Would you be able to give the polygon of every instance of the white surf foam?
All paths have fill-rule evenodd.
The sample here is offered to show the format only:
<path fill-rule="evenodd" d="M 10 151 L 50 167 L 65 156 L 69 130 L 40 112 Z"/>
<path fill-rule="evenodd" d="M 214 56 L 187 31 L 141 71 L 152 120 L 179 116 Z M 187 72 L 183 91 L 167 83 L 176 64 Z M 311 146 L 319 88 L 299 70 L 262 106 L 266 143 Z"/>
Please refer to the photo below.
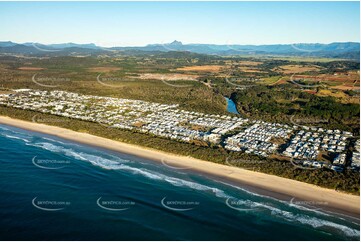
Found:
<path fill-rule="evenodd" d="M 47 137 L 43 137 L 41 138 L 49 141 L 58 143 L 63 144 L 67 144 L 63 142 L 62 141 L 56 140 L 55 140 Z"/>
<path fill-rule="evenodd" d="M 268 198 L 279 201 L 279 200 L 276 199 L 268 196 L 255 193 L 240 187 L 224 182 L 220 181 L 218 181 L 218 182 L 231 187 L 234 188 L 235 188 L 244 192 L 253 196 L 255 196 L 264 198 Z"/>
<path fill-rule="evenodd" d="M 134 174 L 138 174 L 151 179 L 156 180 L 164 181 L 178 187 L 186 187 L 197 190 L 202 191 L 209 191 L 216 195 L 218 197 L 228 198 L 229 196 L 223 191 L 217 188 L 212 187 L 204 185 L 194 182 L 181 179 L 164 175 L 163 174 L 152 171 L 150 171 L 144 168 L 139 168 L 133 167 L 126 165 L 123 164 L 115 167 L 110 167 L 103 164 L 101 164 L 102 167 L 107 169 L 111 169 L 124 170 L 132 172 Z"/>
<path fill-rule="evenodd" d="M 8 138 L 13 139 L 21 140 L 27 143 L 31 141 L 29 140 L 28 139 L 16 136 L 8 135 L 9 134 L 4 134 L 4 136 Z"/>
<path fill-rule="evenodd" d="M 249 191 L 245 189 L 228 183 L 223 182 L 219 182 L 221 183 L 232 187 L 242 191 L 253 196 L 261 197 L 262 198 L 266 198 L 295 208 L 301 210 L 315 213 L 320 214 L 326 216 L 333 216 L 316 208 L 309 208 L 296 204 L 291 203 L 290 201 L 286 201 L 280 200 L 276 198 L 264 195 L 262 195 Z"/>
<path fill-rule="evenodd" d="M 122 170 L 131 172 L 134 174 L 138 174 L 153 180 L 159 180 L 164 181 L 171 184 L 175 186 L 187 187 L 193 189 L 201 191 L 210 191 L 218 197 L 228 198 L 229 196 L 225 194 L 225 192 L 220 189 L 181 179 L 164 175 L 163 174 L 148 170 L 144 168 L 138 168 L 123 164 L 129 162 L 129 160 L 119 159 L 121 158 L 116 157 L 112 160 L 102 157 L 82 152 L 76 152 L 71 149 L 49 143 L 43 142 L 39 142 L 41 143 L 29 144 L 27 145 L 36 146 L 56 153 L 60 153 L 73 158 L 84 161 L 87 161 L 96 166 L 100 167 L 104 169 L 113 170 Z"/>
<path fill-rule="evenodd" d="M 10 129 L 3 127 L 5 126 L 0 125 L 0 129 L 3 130 L 9 131 Z"/>
<path fill-rule="evenodd" d="M 327 227 L 338 230 L 339 231 L 350 237 L 359 237 L 360 235 L 360 231 L 356 229 L 351 228 L 344 225 L 338 224 L 337 223 L 322 219 L 314 217 L 311 217 L 307 215 L 302 215 L 296 214 L 296 215 L 291 212 L 283 210 L 270 206 L 261 203 L 257 203 L 256 206 L 258 206 L 266 208 L 270 210 L 272 215 L 287 219 L 287 220 L 299 222 L 299 223 L 311 226 L 314 228 L 323 228 Z"/>
<path fill-rule="evenodd" d="M 120 165 L 118 164 L 129 162 L 129 160 L 122 159 L 118 157 L 111 157 L 111 159 L 106 158 L 96 155 L 86 153 L 82 152 L 77 152 L 71 149 L 45 142 L 38 142 L 40 143 L 28 144 L 26 145 L 34 146 L 47 150 L 51 151 L 55 153 L 59 153 L 79 160 L 92 162 L 92 164 L 102 166 L 103 168 Z"/>

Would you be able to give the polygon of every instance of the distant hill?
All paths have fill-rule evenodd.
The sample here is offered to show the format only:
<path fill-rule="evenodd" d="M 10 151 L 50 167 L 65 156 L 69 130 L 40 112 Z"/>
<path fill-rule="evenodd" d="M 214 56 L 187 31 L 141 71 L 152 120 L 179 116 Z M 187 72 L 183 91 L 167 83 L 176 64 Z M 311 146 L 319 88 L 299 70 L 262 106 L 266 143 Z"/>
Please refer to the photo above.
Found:
<path fill-rule="evenodd" d="M 277 55 L 300 56 L 330 57 L 355 58 L 359 59 L 360 49 L 360 43 L 351 42 L 324 44 L 299 44 L 255 45 L 223 45 L 201 44 L 190 44 L 184 45 L 180 42 L 175 42 L 168 44 L 149 45 L 145 47 L 140 47 L 144 50 L 153 50 L 155 49 L 163 51 L 186 51 L 204 54 L 229 55 Z"/>
<path fill-rule="evenodd" d="M 176 40 L 172 42 L 164 44 L 152 44 L 144 46 L 126 47 L 115 47 L 109 48 L 98 46 L 92 43 L 86 44 L 67 43 L 46 45 L 32 42 L 20 44 L 9 41 L 0 42 L 0 53 L 7 54 L 42 55 L 70 55 L 83 54 L 91 55 L 106 54 L 110 55 L 120 53 L 132 55 L 147 54 L 162 52 L 190 52 L 199 54 L 228 56 L 239 55 L 245 56 L 250 55 L 269 55 L 292 56 L 305 56 L 318 57 L 341 58 L 359 60 L 360 52 L 360 43 L 352 42 L 348 42 L 324 44 L 314 43 L 316 44 L 307 44 L 303 43 L 295 44 L 254 45 L 226 45 L 204 44 L 182 44 L 182 42 Z"/>
<path fill-rule="evenodd" d="M 16 43 L 9 41 L 0 41 L 0 47 L 10 47 L 16 45 Z"/>

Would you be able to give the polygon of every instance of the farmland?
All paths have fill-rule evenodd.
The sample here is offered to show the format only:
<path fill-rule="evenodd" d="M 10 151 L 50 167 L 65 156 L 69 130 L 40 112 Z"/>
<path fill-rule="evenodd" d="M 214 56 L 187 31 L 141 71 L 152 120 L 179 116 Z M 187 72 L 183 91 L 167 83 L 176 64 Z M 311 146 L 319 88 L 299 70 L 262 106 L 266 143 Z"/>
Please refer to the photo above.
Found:
<path fill-rule="evenodd" d="M 315 119 L 327 118 L 329 122 L 325 126 L 341 128 L 352 131 L 358 129 L 358 112 L 349 110 L 359 110 L 359 91 L 360 79 L 358 62 L 335 59 L 320 60 L 300 57 L 296 60 L 291 58 L 251 57 L 242 57 L 238 56 L 230 57 L 212 56 L 183 52 L 168 52 L 166 53 L 130 55 L 123 54 L 113 55 L 99 55 L 80 57 L 69 56 L 39 57 L 0 56 L 0 66 L 1 70 L 0 87 L 4 91 L 16 88 L 27 88 L 45 90 L 60 90 L 76 92 L 84 94 L 134 99 L 171 104 L 179 104 L 182 109 L 193 111 L 199 111 L 214 114 L 227 114 L 224 96 L 231 97 L 242 115 L 248 118 L 260 118 L 271 121 L 275 120 L 289 124 L 290 116 L 295 115 L 300 118 L 306 115 L 310 115 Z M 328 114 L 316 111 L 324 101 L 330 103 L 331 110 L 325 110 Z"/>

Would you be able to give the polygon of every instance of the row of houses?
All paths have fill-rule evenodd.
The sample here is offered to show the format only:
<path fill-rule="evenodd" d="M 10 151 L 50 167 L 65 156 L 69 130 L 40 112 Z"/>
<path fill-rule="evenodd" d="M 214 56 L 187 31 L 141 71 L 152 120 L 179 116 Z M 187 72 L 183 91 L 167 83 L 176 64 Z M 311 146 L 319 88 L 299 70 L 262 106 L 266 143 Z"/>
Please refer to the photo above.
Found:
<path fill-rule="evenodd" d="M 352 154 L 351 161 L 351 168 L 354 169 L 359 170 L 360 168 L 360 139 L 358 139 L 355 143 L 354 150 Z"/>
<path fill-rule="evenodd" d="M 320 152 L 320 151 L 324 151 L 336 153 L 340 153 L 345 152 L 347 144 L 347 138 L 350 137 L 348 134 L 342 134 L 337 131 L 327 130 L 313 132 L 302 130 L 300 130 L 293 136 L 288 144 L 288 146 L 283 153 L 284 155 L 295 158 L 306 159 L 316 159 Z"/>
<path fill-rule="evenodd" d="M 273 138 L 278 138 L 287 139 L 290 134 L 293 131 L 292 128 L 287 125 L 278 124 L 274 123 L 268 123 L 261 121 L 255 121 L 253 125 L 234 135 L 229 137 L 225 141 L 225 148 L 229 150 L 236 151 L 240 151 L 244 150 L 248 153 L 253 153 L 257 155 L 266 156 L 270 154 L 275 153 L 279 146 L 276 141 L 272 141 Z"/>

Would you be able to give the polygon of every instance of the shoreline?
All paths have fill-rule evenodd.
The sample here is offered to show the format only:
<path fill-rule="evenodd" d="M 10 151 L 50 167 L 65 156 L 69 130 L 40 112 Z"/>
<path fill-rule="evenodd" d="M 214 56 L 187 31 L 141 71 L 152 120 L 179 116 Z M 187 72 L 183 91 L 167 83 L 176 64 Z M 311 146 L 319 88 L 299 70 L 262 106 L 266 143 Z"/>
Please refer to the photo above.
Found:
<path fill-rule="evenodd" d="M 276 194 L 285 200 L 303 201 L 310 204 L 323 204 L 315 207 L 321 207 L 327 211 L 332 211 L 354 217 L 359 219 L 360 211 L 360 197 L 355 195 L 344 193 L 310 184 L 272 175 L 248 170 L 236 167 L 219 164 L 190 157 L 173 154 L 153 149 L 125 143 L 100 137 L 86 133 L 77 132 L 67 129 L 54 126 L 0 116 L 0 124 L 3 124 L 23 129 L 51 135 L 68 140 L 77 142 L 96 147 L 99 147 L 114 151 L 148 159 L 170 167 L 179 167 L 189 169 L 204 174 L 233 185 L 238 185 L 242 187 L 249 187 L 250 189 L 269 196 Z"/>

